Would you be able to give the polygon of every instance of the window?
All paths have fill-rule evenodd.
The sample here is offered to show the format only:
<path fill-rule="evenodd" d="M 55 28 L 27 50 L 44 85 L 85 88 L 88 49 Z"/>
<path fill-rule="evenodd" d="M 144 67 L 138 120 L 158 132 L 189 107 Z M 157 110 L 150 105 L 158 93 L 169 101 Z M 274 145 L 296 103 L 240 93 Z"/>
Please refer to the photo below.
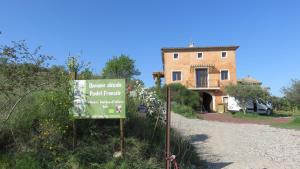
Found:
<path fill-rule="evenodd" d="M 228 102 L 228 97 L 226 96 L 224 96 L 222 101 L 223 101 L 224 104 L 227 104 Z"/>
<path fill-rule="evenodd" d="M 227 57 L 227 52 L 223 51 L 221 54 L 222 59 L 223 58 Z"/>
<path fill-rule="evenodd" d="M 228 80 L 229 78 L 229 74 L 228 70 L 221 70 L 221 80 Z"/>
<path fill-rule="evenodd" d="M 203 54 L 204 53 L 200 52 L 198 53 L 197 54 L 197 59 L 202 59 L 203 58 Z"/>
<path fill-rule="evenodd" d="M 174 53 L 173 58 L 175 60 L 179 59 L 179 54 L 178 53 Z"/>
<path fill-rule="evenodd" d="M 179 71 L 176 71 L 172 72 L 172 77 L 173 81 L 180 81 L 181 79 L 181 72 Z"/>

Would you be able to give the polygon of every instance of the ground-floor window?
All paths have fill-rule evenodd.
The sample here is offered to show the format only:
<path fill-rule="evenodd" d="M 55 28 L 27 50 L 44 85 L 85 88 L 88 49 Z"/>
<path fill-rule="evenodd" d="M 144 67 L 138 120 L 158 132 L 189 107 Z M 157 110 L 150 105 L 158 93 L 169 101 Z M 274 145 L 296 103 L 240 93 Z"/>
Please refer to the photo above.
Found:
<path fill-rule="evenodd" d="M 222 103 L 227 104 L 228 102 L 228 97 L 226 96 L 225 95 L 222 99 Z"/>

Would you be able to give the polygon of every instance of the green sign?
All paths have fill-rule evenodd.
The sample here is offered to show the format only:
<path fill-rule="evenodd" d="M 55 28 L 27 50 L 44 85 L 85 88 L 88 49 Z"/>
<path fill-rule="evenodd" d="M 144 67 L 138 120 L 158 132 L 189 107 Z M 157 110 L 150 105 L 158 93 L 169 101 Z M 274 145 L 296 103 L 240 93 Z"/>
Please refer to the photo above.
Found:
<path fill-rule="evenodd" d="M 126 117 L 125 112 L 125 79 L 102 79 L 100 80 L 74 80 L 73 83 L 74 89 L 73 87 L 74 97 L 74 107 L 72 111 L 74 118 L 81 118 L 104 119 L 113 119 L 124 118 Z"/>

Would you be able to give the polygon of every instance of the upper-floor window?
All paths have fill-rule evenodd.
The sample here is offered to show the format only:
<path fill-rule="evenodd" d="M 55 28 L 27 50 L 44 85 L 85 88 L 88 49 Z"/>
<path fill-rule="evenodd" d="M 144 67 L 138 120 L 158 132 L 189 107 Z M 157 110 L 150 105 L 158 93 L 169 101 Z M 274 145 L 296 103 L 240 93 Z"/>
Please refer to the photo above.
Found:
<path fill-rule="evenodd" d="M 226 58 L 227 56 L 227 52 L 226 51 L 222 51 L 221 54 L 221 58 Z"/>
<path fill-rule="evenodd" d="M 227 70 L 221 70 L 221 80 L 229 80 L 229 71 Z"/>
<path fill-rule="evenodd" d="M 197 53 L 197 59 L 203 59 L 203 54 L 204 53 L 201 52 Z"/>
<path fill-rule="evenodd" d="M 179 71 L 175 71 L 173 72 L 172 73 L 172 80 L 175 81 L 180 81 L 182 77 L 181 76 L 181 72 Z"/>
<path fill-rule="evenodd" d="M 178 53 L 174 53 L 173 55 L 173 59 L 176 60 L 180 59 L 179 58 L 179 54 Z"/>

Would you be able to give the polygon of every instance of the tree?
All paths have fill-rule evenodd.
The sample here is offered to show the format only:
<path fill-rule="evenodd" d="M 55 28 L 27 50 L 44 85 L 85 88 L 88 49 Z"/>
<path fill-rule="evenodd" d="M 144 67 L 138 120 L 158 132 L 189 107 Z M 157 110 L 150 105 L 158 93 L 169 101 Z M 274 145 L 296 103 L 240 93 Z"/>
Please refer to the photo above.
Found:
<path fill-rule="evenodd" d="M 242 109 L 244 113 L 246 113 L 247 103 L 251 100 L 259 98 L 267 99 L 265 98 L 269 96 L 269 94 L 268 90 L 265 89 L 258 85 L 254 85 L 240 84 L 234 85 L 233 84 L 226 86 L 225 89 L 228 94 L 236 99 L 239 105 Z"/>
<path fill-rule="evenodd" d="M 282 91 L 287 99 L 291 102 L 295 104 L 300 105 L 300 80 L 292 80 L 291 85 L 290 87 L 284 87 L 282 90 Z"/>
<path fill-rule="evenodd" d="M 131 59 L 130 57 L 125 55 L 122 55 L 118 57 L 114 57 L 108 61 L 102 71 L 102 78 L 125 78 L 127 81 L 131 79 L 135 76 L 140 74 L 139 70 L 135 67 L 135 60 Z"/>
<path fill-rule="evenodd" d="M 172 102 L 175 102 L 180 105 L 185 105 L 195 109 L 200 105 L 200 98 L 199 93 L 188 89 L 183 85 L 179 83 L 172 83 L 174 84 L 164 85 L 161 91 L 162 92 L 161 95 L 164 100 L 166 100 L 166 92 L 167 86 L 169 86 L 171 91 L 171 94 Z"/>
<path fill-rule="evenodd" d="M 94 78 L 94 74 L 93 73 L 89 68 L 85 68 L 84 70 L 80 72 L 79 77 L 79 79 L 85 80 L 92 79 Z"/>
<path fill-rule="evenodd" d="M 0 130 L 9 121 L 18 105 L 26 99 L 30 95 L 37 91 L 44 90 L 48 90 L 57 89 L 58 87 L 69 83 L 62 83 L 68 81 L 67 74 L 66 70 L 62 67 L 53 66 L 52 68 L 47 68 L 47 62 L 54 57 L 48 55 L 40 54 L 40 47 L 33 50 L 29 49 L 25 41 L 19 41 L 17 42 L 13 42 L 9 45 L 1 45 L 0 48 Z"/>

